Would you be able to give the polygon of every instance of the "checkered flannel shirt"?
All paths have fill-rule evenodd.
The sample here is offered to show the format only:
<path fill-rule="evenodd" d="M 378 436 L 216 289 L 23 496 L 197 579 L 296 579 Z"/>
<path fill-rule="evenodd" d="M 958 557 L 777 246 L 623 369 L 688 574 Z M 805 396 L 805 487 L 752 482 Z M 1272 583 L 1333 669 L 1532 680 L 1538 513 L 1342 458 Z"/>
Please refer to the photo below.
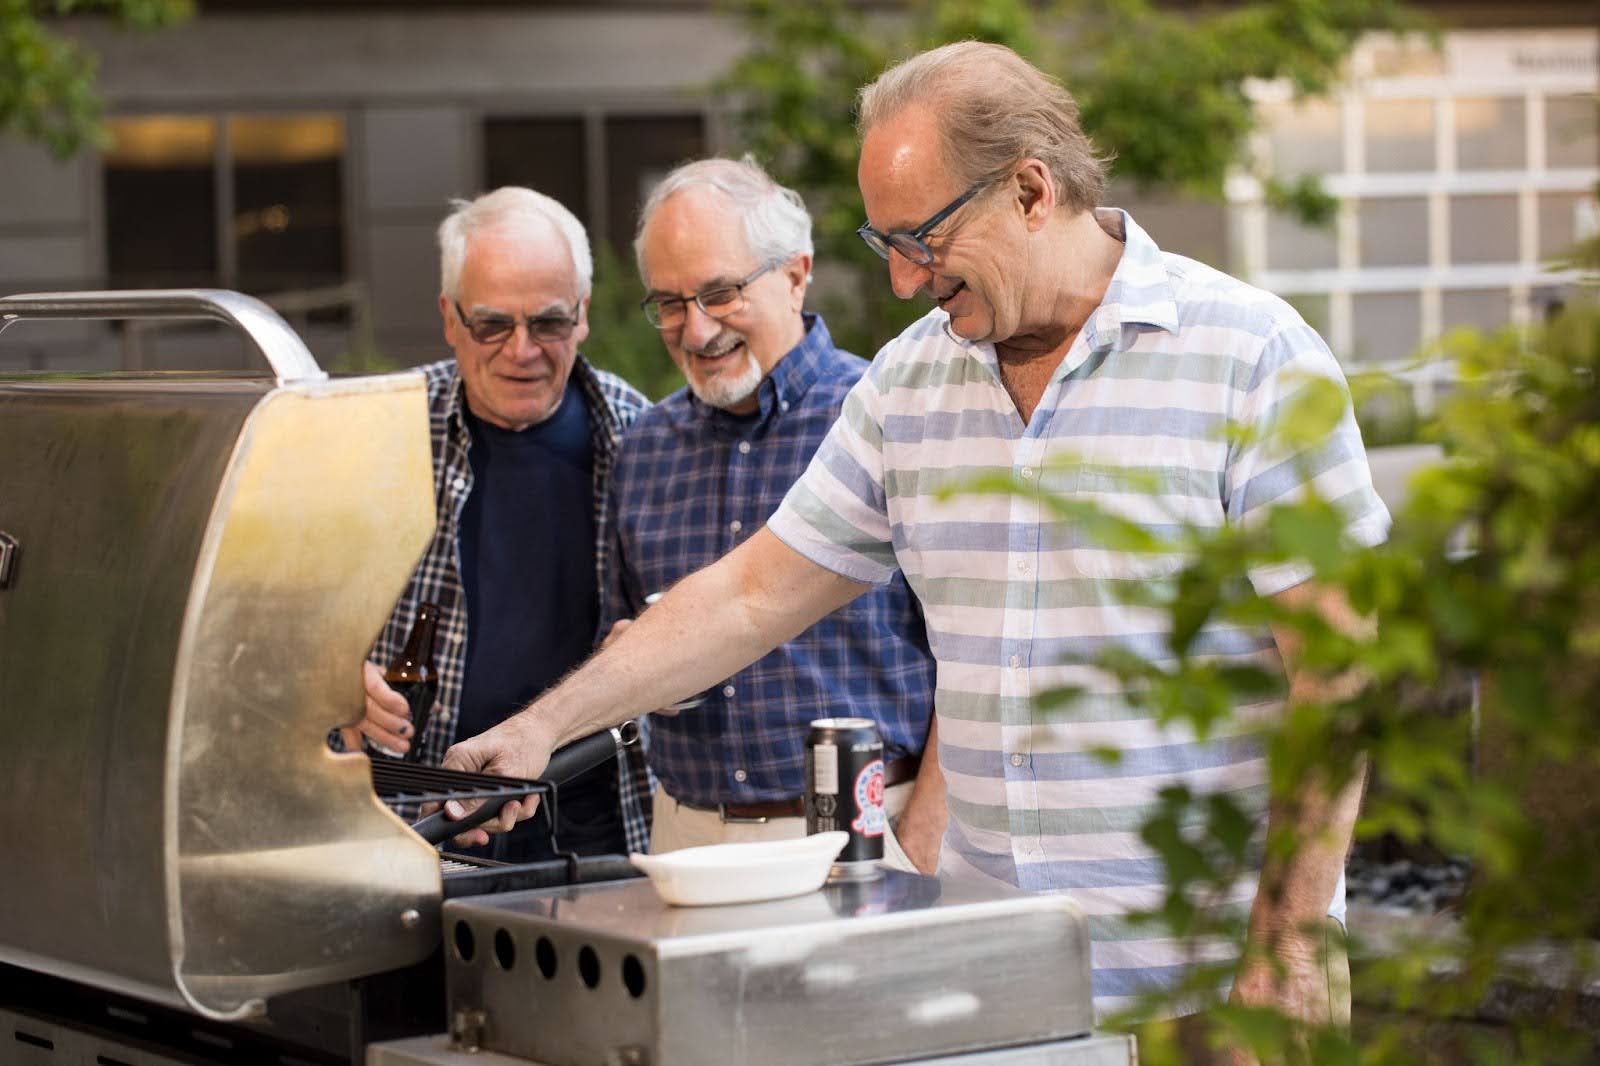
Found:
<path fill-rule="evenodd" d="M 613 481 L 612 565 L 602 600 L 601 630 L 642 610 L 645 598 L 720 558 L 759 530 L 803 471 L 838 415 L 847 394 L 868 367 L 865 360 L 835 347 L 823 319 L 807 313 L 805 338 L 776 364 L 757 390 L 758 413 L 745 418 L 705 405 L 683 388 L 642 414 L 625 436 Z M 877 722 L 888 762 L 923 752 L 933 703 L 934 669 L 920 608 L 902 576 L 870 591 L 709 690 L 702 705 L 673 717 L 648 717 L 649 767 L 673 799 L 701 805 L 761 802 L 799 797 L 804 790 L 805 732 L 814 718 L 860 716 Z"/>
<path fill-rule="evenodd" d="M 434 602 L 445 608 L 435 652 L 439 673 L 438 708 L 421 738 L 422 763 L 437 766 L 455 740 L 467 655 L 467 621 L 458 550 L 459 520 L 475 480 L 468 456 L 470 436 L 464 417 L 463 393 L 455 359 L 451 358 L 420 367 L 427 380 L 437 522 L 434 538 L 368 657 L 379 666 L 387 665 L 402 648 L 421 602 Z M 607 585 L 605 572 L 608 517 L 605 506 L 621 433 L 649 403 L 620 377 L 593 368 L 579 355 L 571 373 L 589 405 L 593 450 L 593 511 L 596 535 L 595 572 L 597 597 Z M 648 851 L 650 778 L 642 752 L 634 746 L 618 761 L 619 791 L 628 850 Z"/>

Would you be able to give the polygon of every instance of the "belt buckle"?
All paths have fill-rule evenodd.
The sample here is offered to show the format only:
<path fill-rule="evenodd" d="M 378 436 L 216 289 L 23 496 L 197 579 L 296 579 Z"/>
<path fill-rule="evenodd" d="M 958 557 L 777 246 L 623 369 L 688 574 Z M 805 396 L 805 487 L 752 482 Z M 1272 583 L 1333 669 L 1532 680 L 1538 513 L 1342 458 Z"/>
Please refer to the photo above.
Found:
<path fill-rule="evenodd" d="M 723 824 L 750 825 L 767 825 L 771 819 L 767 816 L 746 817 L 728 814 L 726 803 L 718 803 L 717 810 Z"/>

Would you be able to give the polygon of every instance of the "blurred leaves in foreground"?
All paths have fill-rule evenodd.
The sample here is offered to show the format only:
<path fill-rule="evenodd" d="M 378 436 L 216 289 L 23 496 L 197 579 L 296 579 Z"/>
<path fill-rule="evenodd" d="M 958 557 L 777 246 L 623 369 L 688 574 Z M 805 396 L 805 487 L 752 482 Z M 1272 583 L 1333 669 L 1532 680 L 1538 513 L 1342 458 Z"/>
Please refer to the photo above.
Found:
<path fill-rule="evenodd" d="M 1270 1062 L 1412 1063 L 1437 1022 L 1472 1017 L 1494 987 L 1513 987 L 1529 958 L 1563 959 L 1541 974 L 1545 1005 L 1514 1019 L 1501 1041 L 1462 1038 L 1451 1045 L 1452 1061 L 1508 1061 L 1565 1063 L 1594 1061 L 1595 1034 L 1579 1026 L 1578 996 L 1595 978 L 1592 937 L 1600 926 L 1600 828 L 1580 819 L 1556 830 L 1542 823 L 1527 799 L 1560 775 L 1593 782 L 1600 768 L 1600 306 L 1590 295 L 1533 329 L 1450 335 L 1435 355 L 1457 361 L 1461 379 L 1422 430 L 1443 448 L 1444 461 L 1418 472 L 1386 543 L 1372 549 L 1349 545 L 1338 502 L 1308 497 L 1283 502 L 1258 523 L 1210 528 L 1191 524 L 1160 538 L 1081 497 L 1056 501 L 1057 514 L 1095 542 L 1121 551 L 1178 554 L 1186 561 L 1170 577 L 1135 585 L 1125 598 L 1163 614 L 1167 636 L 1157 655 L 1114 645 L 1086 664 L 1113 676 L 1148 717 L 1203 738 L 1239 732 L 1235 708 L 1259 703 L 1282 679 L 1248 664 L 1219 665 L 1201 635 L 1212 625 L 1271 626 L 1299 635 L 1304 667 L 1326 679 L 1362 677 L 1360 694 L 1319 702 L 1295 701 L 1263 733 L 1273 798 L 1286 802 L 1306 779 L 1341 784 L 1369 762 L 1384 782 L 1365 805 L 1356 836 L 1421 842 L 1470 861 L 1475 874 L 1450 936 L 1394 946 L 1358 968 L 1363 1001 L 1387 1003 L 1395 1011 L 1354 1039 L 1338 1029 L 1311 1030 L 1267 1013 L 1217 1002 L 1218 968 L 1199 967 L 1193 980 L 1142 1005 L 1122 1022 L 1168 1013 L 1178 999 L 1211 1004 L 1223 1044 L 1248 1047 Z M 1165 899 L 1136 920 L 1192 945 L 1197 960 L 1208 940 L 1244 941 L 1242 911 L 1214 905 L 1265 856 L 1284 855 L 1303 843 L 1289 836 L 1261 839 L 1261 810 L 1229 794 L 1202 795 L 1171 787 L 1149 809 L 1141 834 L 1166 865 Z M 1376 625 L 1369 635 L 1352 634 L 1251 590 L 1251 569 L 1301 562 Z M 1298 391 L 1281 447 L 1297 455 L 1344 410 L 1344 391 L 1333 382 L 1309 380 Z M 1471 716 L 1442 714 L 1433 695 L 1452 672 L 1476 678 L 1478 734 Z M 1036 713 L 1070 715 L 1082 692 L 1065 690 L 1045 699 Z M 1159 1039 L 1141 1047 L 1141 1062 L 1177 1061 Z M 997 481 L 967 491 L 1015 491 Z"/>

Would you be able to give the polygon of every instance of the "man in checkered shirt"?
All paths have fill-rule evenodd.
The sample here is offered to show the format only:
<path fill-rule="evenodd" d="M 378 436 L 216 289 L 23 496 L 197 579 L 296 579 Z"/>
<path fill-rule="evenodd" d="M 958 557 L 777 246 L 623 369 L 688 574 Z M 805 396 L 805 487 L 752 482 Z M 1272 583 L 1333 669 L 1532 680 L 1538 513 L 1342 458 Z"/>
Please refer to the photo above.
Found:
<path fill-rule="evenodd" d="M 642 209 L 635 249 L 647 293 L 641 307 L 689 384 L 640 416 L 625 437 L 613 484 L 612 538 L 601 624 L 625 626 L 657 594 L 756 535 L 804 470 L 868 364 L 835 346 L 821 317 L 802 310 L 812 274 L 811 219 L 800 199 L 748 160 L 707 159 L 679 167 L 660 182 Z M 901 867 L 933 869 L 944 824 L 943 786 L 929 734 L 935 672 L 920 609 L 903 578 L 897 577 L 696 695 L 676 712 L 649 716 L 648 762 L 659 783 L 653 802 L 652 850 L 803 836 L 804 740 L 811 720 L 858 716 L 875 722 L 884 745 L 885 804 L 894 829 L 885 835 L 885 854 Z"/>
<path fill-rule="evenodd" d="M 621 378 L 593 369 L 576 351 L 586 335 L 592 263 L 586 232 L 560 203 L 526 188 L 505 187 L 468 202 L 458 201 L 439 229 L 442 283 L 439 304 L 445 338 L 456 356 L 421 368 L 427 379 L 437 507 L 436 535 L 365 665 L 366 716 L 339 739 L 352 748 L 362 733 L 370 744 L 400 755 L 421 744 L 421 762 L 437 766 L 449 745 L 493 727 L 563 676 L 590 652 L 598 621 L 598 589 L 604 585 L 605 501 L 619 437 L 647 402 Z M 649 830 L 642 801 L 650 792 L 641 755 L 634 750 L 561 786 L 557 838 L 560 848 L 588 855 L 646 848 Z M 421 737 L 414 736 L 406 701 L 384 682 L 381 667 L 394 658 L 425 601 L 443 607 L 436 649 L 439 678 L 438 704 Z M 488 845 L 490 858 L 533 861 L 552 854 L 542 818 Z"/>

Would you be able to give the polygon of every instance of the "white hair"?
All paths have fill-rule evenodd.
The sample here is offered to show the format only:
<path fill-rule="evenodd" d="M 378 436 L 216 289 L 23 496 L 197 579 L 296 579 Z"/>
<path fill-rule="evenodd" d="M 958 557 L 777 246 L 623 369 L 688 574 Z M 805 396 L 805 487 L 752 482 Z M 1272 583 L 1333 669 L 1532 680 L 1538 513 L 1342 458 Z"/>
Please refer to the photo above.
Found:
<path fill-rule="evenodd" d="M 593 262 L 587 234 L 581 222 L 564 206 L 552 198 L 525 187 L 504 186 L 470 200 L 452 199 L 450 213 L 438 227 L 442 292 L 453 299 L 459 296 L 459 285 L 469 242 L 474 235 L 486 231 L 542 237 L 547 226 L 553 226 L 566 243 L 578 283 L 580 300 L 589 297 L 592 288 Z"/>
<path fill-rule="evenodd" d="M 635 255 L 642 278 L 645 274 L 643 255 L 643 236 L 646 226 L 663 203 L 677 193 L 691 187 L 711 187 L 729 198 L 737 208 L 747 248 L 758 262 L 785 262 L 798 255 L 813 255 L 812 220 L 799 194 L 775 182 L 749 154 L 738 160 L 715 158 L 686 163 L 673 170 L 655 186 L 642 208 L 634 242 Z"/>

